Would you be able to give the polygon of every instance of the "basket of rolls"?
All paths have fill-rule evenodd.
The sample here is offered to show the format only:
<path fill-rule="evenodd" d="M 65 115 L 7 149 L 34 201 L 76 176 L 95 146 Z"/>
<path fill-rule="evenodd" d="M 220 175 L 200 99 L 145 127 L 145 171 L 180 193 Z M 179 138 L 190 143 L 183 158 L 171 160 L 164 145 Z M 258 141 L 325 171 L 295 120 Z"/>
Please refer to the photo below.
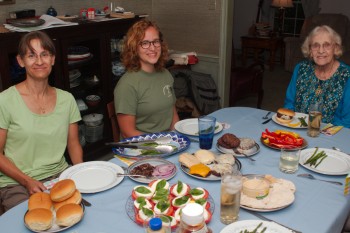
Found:
<path fill-rule="evenodd" d="M 62 231 L 80 222 L 83 217 L 85 210 L 85 206 L 81 203 L 82 197 L 80 193 L 76 188 L 74 181 L 70 179 L 66 179 L 58 182 L 53 186 L 49 193 L 45 192 L 39 192 L 31 195 L 28 201 L 28 210 L 24 217 L 25 226 L 32 231 L 37 232 L 47 231 L 52 232 L 57 232 Z"/>

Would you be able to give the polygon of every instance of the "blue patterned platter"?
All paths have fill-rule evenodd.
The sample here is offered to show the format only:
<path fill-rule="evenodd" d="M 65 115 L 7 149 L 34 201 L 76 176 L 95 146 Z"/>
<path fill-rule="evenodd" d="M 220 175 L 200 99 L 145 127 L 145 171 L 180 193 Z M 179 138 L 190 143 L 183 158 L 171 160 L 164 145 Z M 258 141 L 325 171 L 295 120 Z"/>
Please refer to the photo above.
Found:
<path fill-rule="evenodd" d="M 140 149 L 135 149 L 115 147 L 112 150 L 115 154 L 120 156 L 125 157 L 136 159 L 150 158 L 159 157 L 165 157 L 181 152 L 185 150 L 190 146 L 190 142 L 189 138 L 183 135 L 178 134 L 174 132 L 160 132 L 162 133 L 158 133 L 146 134 L 125 139 L 120 142 L 130 142 L 150 140 L 154 140 L 161 137 L 168 137 L 172 139 L 172 141 L 167 145 L 170 145 L 177 148 L 178 149 L 176 149 L 170 153 L 162 154 L 142 154 L 145 152 Z"/>

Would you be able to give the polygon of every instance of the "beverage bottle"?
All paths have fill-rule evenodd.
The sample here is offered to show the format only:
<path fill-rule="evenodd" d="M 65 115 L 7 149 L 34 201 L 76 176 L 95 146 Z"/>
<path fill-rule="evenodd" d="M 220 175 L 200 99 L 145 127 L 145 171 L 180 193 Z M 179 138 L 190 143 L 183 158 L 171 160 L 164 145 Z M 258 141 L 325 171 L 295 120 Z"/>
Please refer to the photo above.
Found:
<path fill-rule="evenodd" d="M 196 203 L 189 203 L 183 208 L 181 212 L 180 223 L 177 233 L 212 233 L 212 230 L 206 226 L 206 225 L 204 217 L 204 208 L 200 205 Z"/>
<path fill-rule="evenodd" d="M 146 233 L 167 233 L 166 229 L 164 228 L 163 228 L 161 219 L 159 218 L 152 218 L 148 223 L 148 227 L 146 229 Z"/>

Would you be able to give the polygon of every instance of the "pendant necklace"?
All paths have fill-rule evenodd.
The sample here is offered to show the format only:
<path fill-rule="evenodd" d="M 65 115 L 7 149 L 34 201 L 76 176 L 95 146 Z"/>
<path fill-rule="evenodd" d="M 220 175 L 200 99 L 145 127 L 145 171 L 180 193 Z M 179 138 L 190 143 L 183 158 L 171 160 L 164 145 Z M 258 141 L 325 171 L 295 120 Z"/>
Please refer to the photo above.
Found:
<path fill-rule="evenodd" d="M 47 92 L 48 86 L 47 86 L 43 92 L 42 97 L 43 101 L 43 105 L 40 105 L 37 101 L 37 105 L 39 109 L 40 114 L 46 114 L 45 100 L 44 96 L 45 98 L 45 93 Z M 28 91 L 31 96 L 35 96 L 34 95 L 29 88 L 27 83 L 25 83 L 25 85 Z"/>
<path fill-rule="evenodd" d="M 326 73 L 327 72 L 323 72 L 326 74 L 322 77 L 320 74 L 318 77 L 317 76 L 316 74 L 317 80 L 318 78 L 318 88 L 317 86 L 315 93 L 317 97 L 318 95 L 322 94 L 323 90 L 322 86 L 322 82 L 327 80 L 331 77 L 328 75 L 330 75 L 333 69 L 333 66 L 335 62 L 333 61 L 332 65 L 331 66 L 330 71 Z M 322 79 L 320 78 L 324 78 L 324 80 Z"/>

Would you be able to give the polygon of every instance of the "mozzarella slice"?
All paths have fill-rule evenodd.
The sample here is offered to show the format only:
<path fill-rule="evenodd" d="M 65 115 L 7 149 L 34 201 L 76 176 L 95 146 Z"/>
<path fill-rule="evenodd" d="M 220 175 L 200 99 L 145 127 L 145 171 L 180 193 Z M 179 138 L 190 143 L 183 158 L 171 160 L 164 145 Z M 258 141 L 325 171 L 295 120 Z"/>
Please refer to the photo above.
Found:
<path fill-rule="evenodd" d="M 145 199 L 146 205 L 143 206 L 146 208 L 151 209 L 152 207 L 152 205 L 148 199 Z M 135 200 L 134 202 L 134 206 L 138 209 L 140 208 L 140 203 Z"/>
<path fill-rule="evenodd" d="M 198 187 L 195 189 L 203 191 L 203 194 L 199 195 L 191 195 L 193 199 L 197 200 L 198 199 L 203 198 L 205 194 L 205 190 L 202 188 Z"/>
<path fill-rule="evenodd" d="M 138 213 L 140 217 L 142 220 L 146 220 L 150 218 L 150 216 L 145 215 L 143 211 L 142 210 L 141 208 Z M 153 212 L 151 209 L 147 209 L 149 210 Z"/>
<path fill-rule="evenodd" d="M 179 192 L 177 192 L 177 190 L 178 184 L 175 184 L 173 189 L 172 190 L 172 194 L 178 197 L 180 197 L 186 195 L 189 188 L 189 186 L 187 184 L 183 183 L 183 189 Z"/>
<path fill-rule="evenodd" d="M 159 182 L 160 182 L 165 179 L 159 179 L 154 182 L 153 183 L 151 186 L 151 188 L 153 191 L 154 193 L 156 190 L 156 188 Z M 166 180 L 165 182 L 166 182 L 164 187 L 161 188 L 168 189 L 169 189 L 169 184 Z"/>
<path fill-rule="evenodd" d="M 148 186 L 140 185 L 139 186 L 135 186 L 134 189 L 134 191 L 137 197 L 145 197 L 146 199 L 150 199 L 153 195 L 154 191 L 150 188 Z M 140 188 L 149 190 L 149 192 L 147 193 L 142 193 L 137 190 Z"/>

